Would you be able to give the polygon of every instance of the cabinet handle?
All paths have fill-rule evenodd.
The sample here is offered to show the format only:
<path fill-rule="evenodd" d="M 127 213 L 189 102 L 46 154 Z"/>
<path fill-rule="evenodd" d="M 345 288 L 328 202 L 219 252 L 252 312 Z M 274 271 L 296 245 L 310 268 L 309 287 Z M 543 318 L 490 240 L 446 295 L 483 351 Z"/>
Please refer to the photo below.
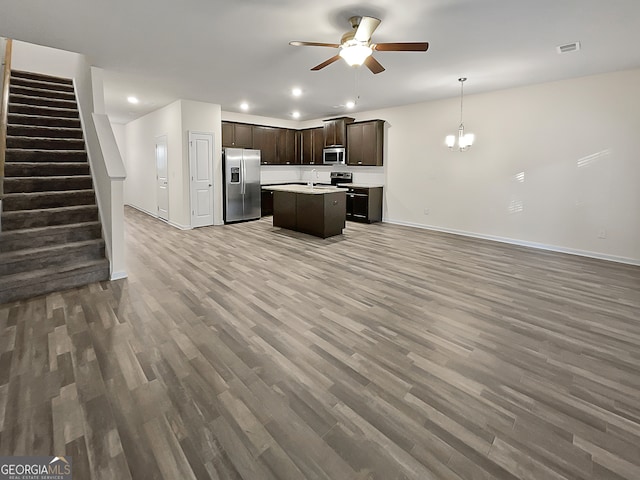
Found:
<path fill-rule="evenodd" d="M 358 165 L 361 165 L 363 163 L 360 161 L 359 160 Z"/>

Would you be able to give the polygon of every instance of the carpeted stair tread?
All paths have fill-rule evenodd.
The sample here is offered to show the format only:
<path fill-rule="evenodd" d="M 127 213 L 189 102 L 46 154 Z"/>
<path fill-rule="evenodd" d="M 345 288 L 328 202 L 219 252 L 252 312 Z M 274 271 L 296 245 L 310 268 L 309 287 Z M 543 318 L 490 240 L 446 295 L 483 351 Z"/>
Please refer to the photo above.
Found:
<path fill-rule="evenodd" d="M 5 177 L 12 177 L 35 176 L 73 176 L 78 175 L 82 176 L 90 174 L 89 164 L 86 162 L 7 162 L 5 165 Z"/>
<path fill-rule="evenodd" d="M 80 205 L 90 205 L 95 204 L 95 194 L 93 189 L 85 189 L 81 190 L 74 190 L 50 192 L 14 193 L 5 194 L 3 198 L 3 206 L 4 212 L 8 213 L 12 211 L 41 209 Z"/>
<path fill-rule="evenodd" d="M 53 117 L 57 117 L 78 118 L 79 113 L 77 109 L 64 108 L 54 107 L 15 103 L 9 103 L 8 108 L 8 113 L 13 113 L 33 115 L 41 115 Z"/>
<path fill-rule="evenodd" d="M 53 126 L 31 125 L 21 125 L 9 124 L 7 127 L 7 135 L 12 136 L 43 138 L 62 138 L 83 139 L 83 134 L 81 127 L 63 127 Z"/>
<path fill-rule="evenodd" d="M 67 150 L 63 149 L 55 150 L 8 148 L 6 151 L 6 162 L 54 162 L 58 161 L 63 162 L 87 162 L 87 155 L 85 150 Z"/>
<path fill-rule="evenodd" d="M 26 95 L 14 93 L 9 94 L 9 104 L 15 103 L 16 104 L 24 104 L 46 106 L 69 109 L 76 109 L 77 105 L 75 99 L 73 100 L 53 98 L 39 97 L 31 95 Z"/>
<path fill-rule="evenodd" d="M 105 241 L 100 238 L 55 245 L 50 245 L 33 248 L 22 249 L 0 253 L 0 277 L 31 270 L 63 265 L 80 261 L 85 261 L 96 260 L 104 257 Z"/>
<path fill-rule="evenodd" d="M 60 117 L 39 115 L 34 115 L 14 113 L 8 113 L 8 125 L 21 125 L 44 126 L 76 128 L 81 128 L 81 123 L 79 119 L 75 118 Z"/>
<path fill-rule="evenodd" d="M 70 242 L 75 242 L 102 238 L 101 225 L 99 221 L 91 221 L 71 224 L 39 227 L 0 232 L 0 252 L 8 252 L 18 250 L 25 248 L 33 248 L 42 247 L 50 245 L 57 245 Z"/>
<path fill-rule="evenodd" d="M 62 84 L 53 82 L 35 80 L 24 78 L 20 78 L 13 75 L 10 80 L 10 85 L 15 85 L 36 88 L 47 90 L 61 91 L 62 92 L 70 93 L 74 92 L 73 85 Z"/>
<path fill-rule="evenodd" d="M 50 90 L 41 88 L 35 88 L 30 86 L 16 85 L 10 85 L 10 94 L 16 94 L 25 95 L 33 97 L 48 98 L 53 98 L 69 100 L 76 100 L 75 94 L 71 92 L 67 92 L 54 90 Z"/>
<path fill-rule="evenodd" d="M 52 138 L 40 137 L 16 136 L 7 135 L 6 142 L 7 149 L 11 148 L 28 149 L 53 150 L 85 150 L 85 144 L 83 139 Z"/>
<path fill-rule="evenodd" d="M 4 182 L 4 194 L 19 193 L 50 192 L 57 191 L 82 190 L 93 189 L 92 176 L 88 175 L 62 176 L 40 176 L 14 177 L 6 175 Z"/>
<path fill-rule="evenodd" d="M 46 74 L 31 72 L 21 70 L 11 69 L 11 77 L 14 78 L 35 80 L 42 81 L 70 86 L 73 87 L 73 80 L 65 77 L 60 77 Z"/>
<path fill-rule="evenodd" d="M 3 231 L 9 231 L 19 229 L 40 227 L 58 225 L 66 225 L 81 222 L 98 221 L 98 207 L 95 205 L 80 205 L 52 208 L 12 211 L 2 213 L 2 225 Z"/>
<path fill-rule="evenodd" d="M 5 303 L 48 293 L 70 289 L 96 282 L 104 281 L 109 279 L 109 263 L 107 259 L 81 262 L 59 267 L 46 268 L 12 275 L 0 278 L 0 303 Z"/>

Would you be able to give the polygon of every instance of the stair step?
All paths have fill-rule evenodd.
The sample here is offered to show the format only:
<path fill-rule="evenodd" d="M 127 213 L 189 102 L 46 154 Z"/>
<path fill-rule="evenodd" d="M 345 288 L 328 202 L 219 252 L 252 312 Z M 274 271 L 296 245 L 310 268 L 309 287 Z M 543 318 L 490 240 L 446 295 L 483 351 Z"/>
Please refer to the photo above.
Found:
<path fill-rule="evenodd" d="M 83 139 L 83 132 L 81 128 L 53 127 L 49 126 L 19 125 L 9 124 L 7 127 L 7 135 L 12 136 L 51 138 L 78 139 Z"/>
<path fill-rule="evenodd" d="M 44 150 L 84 150 L 86 147 L 83 139 L 50 138 L 38 137 L 14 136 L 7 135 L 6 144 L 7 148 L 37 149 Z"/>
<path fill-rule="evenodd" d="M 100 260 L 74 263 L 60 267 L 54 267 L 16 274 L 0 278 L 0 303 L 6 303 L 58 291 L 74 288 L 97 282 L 109 280 L 109 262 L 105 259 Z"/>
<path fill-rule="evenodd" d="M 58 192 L 11 193 L 4 195 L 3 202 L 3 208 L 4 212 L 24 210 L 32 210 L 80 205 L 91 205 L 95 204 L 95 194 L 93 189 L 84 189 L 82 190 L 73 190 Z"/>
<path fill-rule="evenodd" d="M 7 162 L 5 165 L 5 179 L 8 177 L 23 177 L 36 176 L 40 177 L 49 176 L 62 176 L 89 175 L 90 171 L 88 163 L 72 162 Z"/>
<path fill-rule="evenodd" d="M 83 162 L 87 162 L 87 156 L 86 151 L 78 150 L 49 150 L 27 149 L 8 149 L 6 151 L 6 162 Z"/>
<path fill-rule="evenodd" d="M 81 124 L 80 120 L 76 118 L 60 117 L 53 117 L 41 115 L 33 115 L 13 113 L 8 113 L 8 124 L 13 125 L 22 125 L 45 126 L 57 127 L 76 128 L 81 128 Z"/>
<path fill-rule="evenodd" d="M 39 106 L 27 104 L 9 103 L 8 106 L 8 113 L 26 114 L 29 115 L 40 115 L 52 117 L 79 118 L 79 111 L 76 109 L 63 108 L 43 106 Z"/>
<path fill-rule="evenodd" d="M 76 98 L 74 93 L 45 89 L 41 88 L 35 88 L 26 86 L 18 85 L 10 85 L 10 94 L 16 94 L 25 95 L 33 97 L 48 98 L 54 98 L 67 100 L 71 100 L 75 101 Z"/>
<path fill-rule="evenodd" d="M 94 239 L 100 239 L 102 234 L 100 221 L 87 222 L 63 225 L 49 226 L 0 232 L 0 253 L 26 249 L 35 248 Z"/>
<path fill-rule="evenodd" d="M 32 210 L 4 211 L 2 214 L 2 226 L 3 232 L 6 232 L 15 230 L 58 225 L 65 225 L 77 223 L 99 221 L 97 205 L 78 205 L 73 206 Z"/>
<path fill-rule="evenodd" d="M 14 78 L 31 80 L 42 81 L 49 83 L 61 84 L 67 86 L 73 86 L 73 80 L 69 78 L 53 76 L 51 75 L 31 72 L 19 70 L 11 70 L 11 78 L 14 79 Z"/>
<path fill-rule="evenodd" d="M 9 252 L 0 253 L 0 277 L 32 270 L 60 266 L 71 263 L 96 260 L 104 258 L 105 243 L 103 238 L 88 240 L 34 248 L 17 250 Z"/>
<path fill-rule="evenodd" d="M 10 177 L 5 174 L 4 189 L 5 194 L 20 193 L 47 192 L 77 190 L 85 190 L 93 188 L 92 179 L 90 175 L 80 176 L 81 175 L 71 176 L 52 176 L 38 177 L 34 176 L 24 177 Z"/>
<path fill-rule="evenodd" d="M 20 104 L 25 104 L 41 106 L 46 106 L 58 108 L 72 109 L 76 109 L 77 105 L 75 100 L 71 100 L 51 98 L 46 98 L 34 96 L 30 96 L 19 94 L 10 94 L 9 99 L 10 105 L 11 103 Z"/>

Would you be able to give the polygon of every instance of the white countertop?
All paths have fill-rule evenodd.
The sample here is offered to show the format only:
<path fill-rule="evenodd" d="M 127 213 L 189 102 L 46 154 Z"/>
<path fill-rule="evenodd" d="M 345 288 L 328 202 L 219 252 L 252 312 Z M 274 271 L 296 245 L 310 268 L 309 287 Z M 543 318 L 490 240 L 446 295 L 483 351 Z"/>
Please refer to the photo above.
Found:
<path fill-rule="evenodd" d="M 306 185 L 292 184 L 283 184 L 285 185 L 280 185 L 262 186 L 262 189 L 276 191 L 281 191 L 294 193 L 315 194 L 322 194 L 333 193 L 346 192 L 345 188 L 333 187 L 334 186 L 317 185 L 313 187 L 310 187 Z"/>
<path fill-rule="evenodd" d="M 384 185 L 380 184 L 367 184 L 347 183 L 342 183 L 339 185 L 343 187 L 354 188 L 373 188 L 384 187 Z"/>

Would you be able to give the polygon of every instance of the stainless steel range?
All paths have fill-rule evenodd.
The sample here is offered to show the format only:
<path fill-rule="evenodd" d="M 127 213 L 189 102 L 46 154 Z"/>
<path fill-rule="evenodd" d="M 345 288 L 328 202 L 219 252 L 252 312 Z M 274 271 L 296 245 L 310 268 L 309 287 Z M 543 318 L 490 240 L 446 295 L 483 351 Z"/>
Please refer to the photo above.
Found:
<path fill-rule="evenodd" d="M 331 185 L 338 185 L 343 184 L 352 183 L 353 176 L 352 172 L 331 172 L 330 177 Z"/>

